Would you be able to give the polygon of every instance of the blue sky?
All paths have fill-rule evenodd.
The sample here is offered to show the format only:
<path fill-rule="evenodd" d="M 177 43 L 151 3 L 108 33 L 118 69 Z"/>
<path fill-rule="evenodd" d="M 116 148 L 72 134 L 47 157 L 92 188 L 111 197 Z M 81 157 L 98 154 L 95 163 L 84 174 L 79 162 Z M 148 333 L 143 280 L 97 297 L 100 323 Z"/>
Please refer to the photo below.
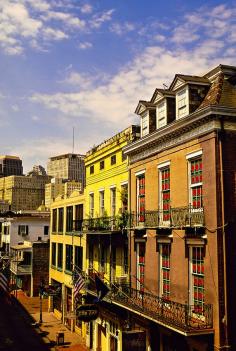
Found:
<path fill-rule="evenodd" d="M 29 171 L 34 164 L 41 164 L 46 167 L 48 157 L 72 151 L 72 131 L 75 127 L 75 152 L 82 153 L 133 123 L 139 122 L 134 112 L 139 99 L 150 99 L 154 89 L 170 83 L 176 73 L 195 74 L 201 75 L 220 63 L 236 65 L 236 1 L 199 1 L 113 0 L 0 0 L 0 119 L 1 125 L 0 154 L 12 154 L 20 156 L 23 160 L 24 172 Z"/>

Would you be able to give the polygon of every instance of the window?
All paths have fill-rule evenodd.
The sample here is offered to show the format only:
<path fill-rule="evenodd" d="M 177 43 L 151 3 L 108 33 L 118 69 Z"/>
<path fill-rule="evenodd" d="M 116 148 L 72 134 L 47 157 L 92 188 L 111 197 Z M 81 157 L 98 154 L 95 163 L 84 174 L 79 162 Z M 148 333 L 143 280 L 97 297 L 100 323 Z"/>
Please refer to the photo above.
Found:
<path fill-rule="evenodd" d="M 128 244 L 125 244 L 124 249 L 124 253 L 123 251 L 124 256 L 124 260 L 123 271 L 124 269 L 123 273 L 125 274 L 128 274 L 128 267 L 129 269 L 128 260 Z"/>
<path fill-rule="evenodd" d="M 49 233 L 49 226 L 44 226 L 44 235 L 48 235 Z"/>
<path fill-rule="evenodd" d="M 66 264 L 65 268 L 67 272 L 68 271 L 71 272 L 73 268 L 73 249 L 72 245 L 66 245 Z"/>
<path fill-rule="evenodd" d="M 148 127 L 149 115 L 147 111 L 146 114 L 143 115 L 141 119 L 141 131 L 142 131 L 141 135 L 142 137 L 148 134 L 149 132 Z"/>
<path fill-rule="evenodd" d="M 79 204 L 75 206 L 75 231 L 80 231 L 82 230 L 83 216 L 83 204 Z"/>
<path fill-rule="evenodd" d="M 66 232 L 72 232 L 73 230 L 73 206 L 70 206 L 66 207 Z"/>
<path fill-rule="evenodd" d="M 94 193 L 90 193 L 92 194 L 89 194 L 89 215 L 92 219 L 94 216 Z"/>
<path fill-rule="evenodd" d="M 103 245 L 101 245 L 100 250 L 100 265 L 99 269 L 101 273 L 106 273 L 106 247 Z"/>
<path fill-rule="evenodd" d="M 57 209 L 53 209 L 52 216 L 52 232 L 56 232 L 57 230 Z"/>
<path fill-rule="evenodd" d="M 161 218 L 163 222 L 170 221 L 170 167 L 168 166 L 159 170 L 160 180 L 160 186 L 159 190 L 160 190 L 159 194 L 160 204 L 159 204 L 161 212 Z"/>
<path fill-rule="evenodd" d="M 160 244 L 160 294 L 162 298 L 169 299 L 170 293 L 170 244 Z"/>
<path fill-rule="evenodd" d="M 187 89 L 185 88 L 176 94 L 177 103 L 176 104 L 176 111 L 177 119 L 186 116 L 188 114 L 187 101 Z"/>
<path fill-rule="evenodd" d="M 128 210 L 128 184 L 124 184 L 122 185 L 121 186 L 121 200 L 122 212 L 124 212 Z"/>
<path fill-rule="evenodd" d="M 201 158 L 196 158 L 189 161 L 190 169 L 189 175 L 190 179 L 189 184 L 190 182 L 190 190 L 189 188 L 190 194 L 190 202 L 192 206 L 193 209 L 198 209 L 202 208 L 203 204 L 202 187 L 202 158 L 200 157 Z"/>
<path fill-rule="evenodd" d="M 58 232 L 63 232 L 63 228 L 64 218 L 63 219 L 64 214 L 64 210 L 63 208 L 59 208 L 58 211 Z"/>
<path fill-rule="evenodd" d="M 28 225 L 18 225 L 18 235 L 27 236 L 29 234 L 29 230 Z"/>
<path fill-rule="evenodd" d="M 164 101 L 158 105 L 157 108 L 157 127 L 159 128 L 164 126 L 165 124 L 166 126 L 166 102 Z"/>
<path fill-rule="evenodd" d="M 94 165 L 93 165 L 91 166 L 90 167 L 90 174 L 94 174 Z"/>
<path fill-rule="evenodd" d="M 100 190 L 102 191 L 99 191 L 99 214 L 101 217 L 104 216 L 104 190 Z"/>
<path fill-rule="evenodd" d="M 199 246 L 194 247 L 194 246 L 189 248 L 190 252 L 190 304 L 194 305 L 194 312 L 199 313 L 203 312 L 204 306 L 204 248 Z"/>
<path fill-rule="evenodd" d="M 51 259 L 51 265 L 56 266 L 56 243 L 52 243 Z"/>
<path fill-rule="evenodd" d="M 83 247 L 79 246 L 75 246 L 75 266 L 82 270 L 83 268 Z"/>
<path fill-rule="evenodd" d="M 100 160 L 100 170 L 103 170 L 105 168 L 105 164 L 103 159 L 101 162 Z"/>
<path fill-rule="evenodd" d="M 63 245 L 62 243 L 58 243 L 58 250 L 57 263 L 57 267 L 60 269 L 64 268 L 63 267 Z"/>
<path fill-rule="evenodd" d="M 114 156 L 111 156 L 111 165 L 117 164 L 116 163 L 116 155 L 112 155 Z"/>
<path fill-rule="evenodd" d="M 139 224 L 141 221 L 141 223 L 145 221 L 145 174 L 143 174 L 137 177 L 137 206 L 138 220 Z"/>
<path fill-rule="evenodd" d="M 144 280 L 145 262 L 145 244 L 144 242 L 140 242 L 136 244 L 137 246 L 137 290 L 144 292 Z"/>
<path fill-rule="evenodd" d="M 111 216 L 115 216 L 116 212 L 116 189 L 115 187 L 110 189 L 111 201 Z"/>

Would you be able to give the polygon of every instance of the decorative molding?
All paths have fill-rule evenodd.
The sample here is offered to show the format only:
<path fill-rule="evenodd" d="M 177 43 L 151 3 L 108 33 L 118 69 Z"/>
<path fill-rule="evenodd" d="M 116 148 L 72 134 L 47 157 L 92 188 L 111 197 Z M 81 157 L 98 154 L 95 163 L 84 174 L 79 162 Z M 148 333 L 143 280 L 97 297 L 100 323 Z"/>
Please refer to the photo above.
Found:
<path fill-rule="evenodd" d="M 171 134 L 168 139 L 166 138 L 158 139 L 149 144 L 148 147 L 145 144 L 143 149 L 142 146 L 129 155 L 130 159 L 130 164 L 151 156 L 164 150 L 170 148 L 177 146 L 178 144 L 182 144 L 190 140 L 198 137 L 203 134 L 220 128 L 220 122 L 216 120 L 211 120 L 202 125 L 198 126 L 191 130 L 188 130 L 179 135 L 175 136 Z"/>

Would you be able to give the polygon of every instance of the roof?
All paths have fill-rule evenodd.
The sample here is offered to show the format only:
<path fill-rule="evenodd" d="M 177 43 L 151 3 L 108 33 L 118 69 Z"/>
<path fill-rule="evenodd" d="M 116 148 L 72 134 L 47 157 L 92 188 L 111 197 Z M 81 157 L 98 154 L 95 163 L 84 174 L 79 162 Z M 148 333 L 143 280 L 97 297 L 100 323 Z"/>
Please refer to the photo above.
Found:
<path fill-rule="evenodd" d="M 155 108 L 155 105 L 151 102 L 143 100 L 140 100 L 135 110 L 135 113 L 138 114 L 139 114 L 139 111 L 142 106 L 145 106 L 147 108 Z"/>
<path fill-rule="evenodd" d="M 21 161 L 19 157 L 17 156 L 4 155 L 0 155 L 0 159 L 11 159 L 20 160 Z"/>
<path fill-rule="evenodd" d="M 80 154 L 68 153 L 66 154 L 64 154 L 56 156 L 50 157 L 49 160 L 52 161 L 57 160 L 70 158 L 75 157 L 85 157 L 85 155 Z"/>
<path fill-rule="evenodd" d="M 184 82 L 189 83 L 187 82 L 199 83 L 210 84 L 210 80 L 206 77 L 205 76 L 201 77 L 201 76 L 188 75 L 180 74 L 176 74 L 171 84 L 170 85 L 169 90 L 172 90 L 178 78 Z"/>
<path fill-rule="evenodd" d="M 153 103 L 158 93 L 161 93 L 159 94 L 163 95 L 163 97 L 167 95 L 170 96 L 170 95 L 174 97 L 175 96 L 175 92 L 171 91 L 172 90 L 166 89 L 156 88 L 150 101 Z"/>
<path fill-rule="evenodd" d="M 234 84 L 234 80 L 230 79 L 225 79 L 224 73 L 222 72 L 221 72 L 212 84 L 206 96 L 201 104 L 198 109 L 213 105 L 217 105 L 236 108 L 236 87 Z"/>

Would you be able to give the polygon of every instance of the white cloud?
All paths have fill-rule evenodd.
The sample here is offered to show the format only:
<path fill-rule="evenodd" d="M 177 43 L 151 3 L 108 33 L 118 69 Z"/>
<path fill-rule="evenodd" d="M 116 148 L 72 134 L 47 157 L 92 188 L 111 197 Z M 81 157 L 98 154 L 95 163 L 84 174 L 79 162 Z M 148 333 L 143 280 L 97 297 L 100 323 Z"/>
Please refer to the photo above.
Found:
<path fill-rule="evenodd" d="M 89 4 L 85 4 L 80 8 L 82 9 L 80 9 L 82 13 L 87 14 L 91 13 L 93 10 L 92 6 Z"/>
<path fill-rule="evenodd" d="M 36 122 L 40 120 L 40 118 L 38 116 L 34 115 L 32 116 L 32 120 Z"/>
<path fill-rule="evenodd" d="M 79 49 L 85 50 L 93 47 L 92 43 L 88 42 L 82 42 L 78 44 Z"/>
<path fill-rule="evenodd" d="M 7 55 L 19 55 L 24 53 L 27 45 L 34 49 L 41 51 L 48 51 L 48 42 L 67 40 L 78 34 L 78 30 L 83 32 L 83 34 L 90 33 L 94 30 L 102 26 L 105 22 L 110 21 L 114 10 L 108 10 L 98 14 L 92 14 L 92 6 L 88 4 L 83 5 L 80 9 L 85 18 L 80 18 L 72 11 L 76 8 L 72 0 L 65 1 L 41 0 L 11 0 L 0 1 L 0 47 Z M 82 49 L 90 47 L 90 44 L 81 44 Z"/>
<path fill-rule="evenodd" d="M 159 42 L 164 42 L 166 38 L 165 36 L 160 34 L 156 34 L 154 37 L 154 41 L 155 40 Z"/>
<path fill-rule="evenodd" d="M 13 111 L 18 112 L 19 110 L 19 106 L 15 104 L 16 105 L 12 105 L 11 107 Z"/>
<path fill-rule="evenodd" d="M 45 27 L 43 31 L 45 39 L 49 40 L 53 39 L 54 40 L 60 40 L 68 38 L 68 35 L 63 32 L 63 31 L 55 29 L 48 27 L 46 29 Z"/>
<path fill-rule="evenodd" d="M 115 10 L 114 9 L 110 9 L 110 10 L 105 11 L 101 14 L 95 14 L 92 18 L 90 22 L 90 27 L 93 28 L 100 28 L 103 23 L 111 20 L 112 19 L 112 15 Z"/>
<path fill-rule="evenodd" d="M 127 33 L 135 30 L 135 25 L 133 23 L 127 22 L 123 22 L 125 23 L 113 23 L 110 28 L 111 32 L 112 32 L 118 35 L 123 35 Z"/>

